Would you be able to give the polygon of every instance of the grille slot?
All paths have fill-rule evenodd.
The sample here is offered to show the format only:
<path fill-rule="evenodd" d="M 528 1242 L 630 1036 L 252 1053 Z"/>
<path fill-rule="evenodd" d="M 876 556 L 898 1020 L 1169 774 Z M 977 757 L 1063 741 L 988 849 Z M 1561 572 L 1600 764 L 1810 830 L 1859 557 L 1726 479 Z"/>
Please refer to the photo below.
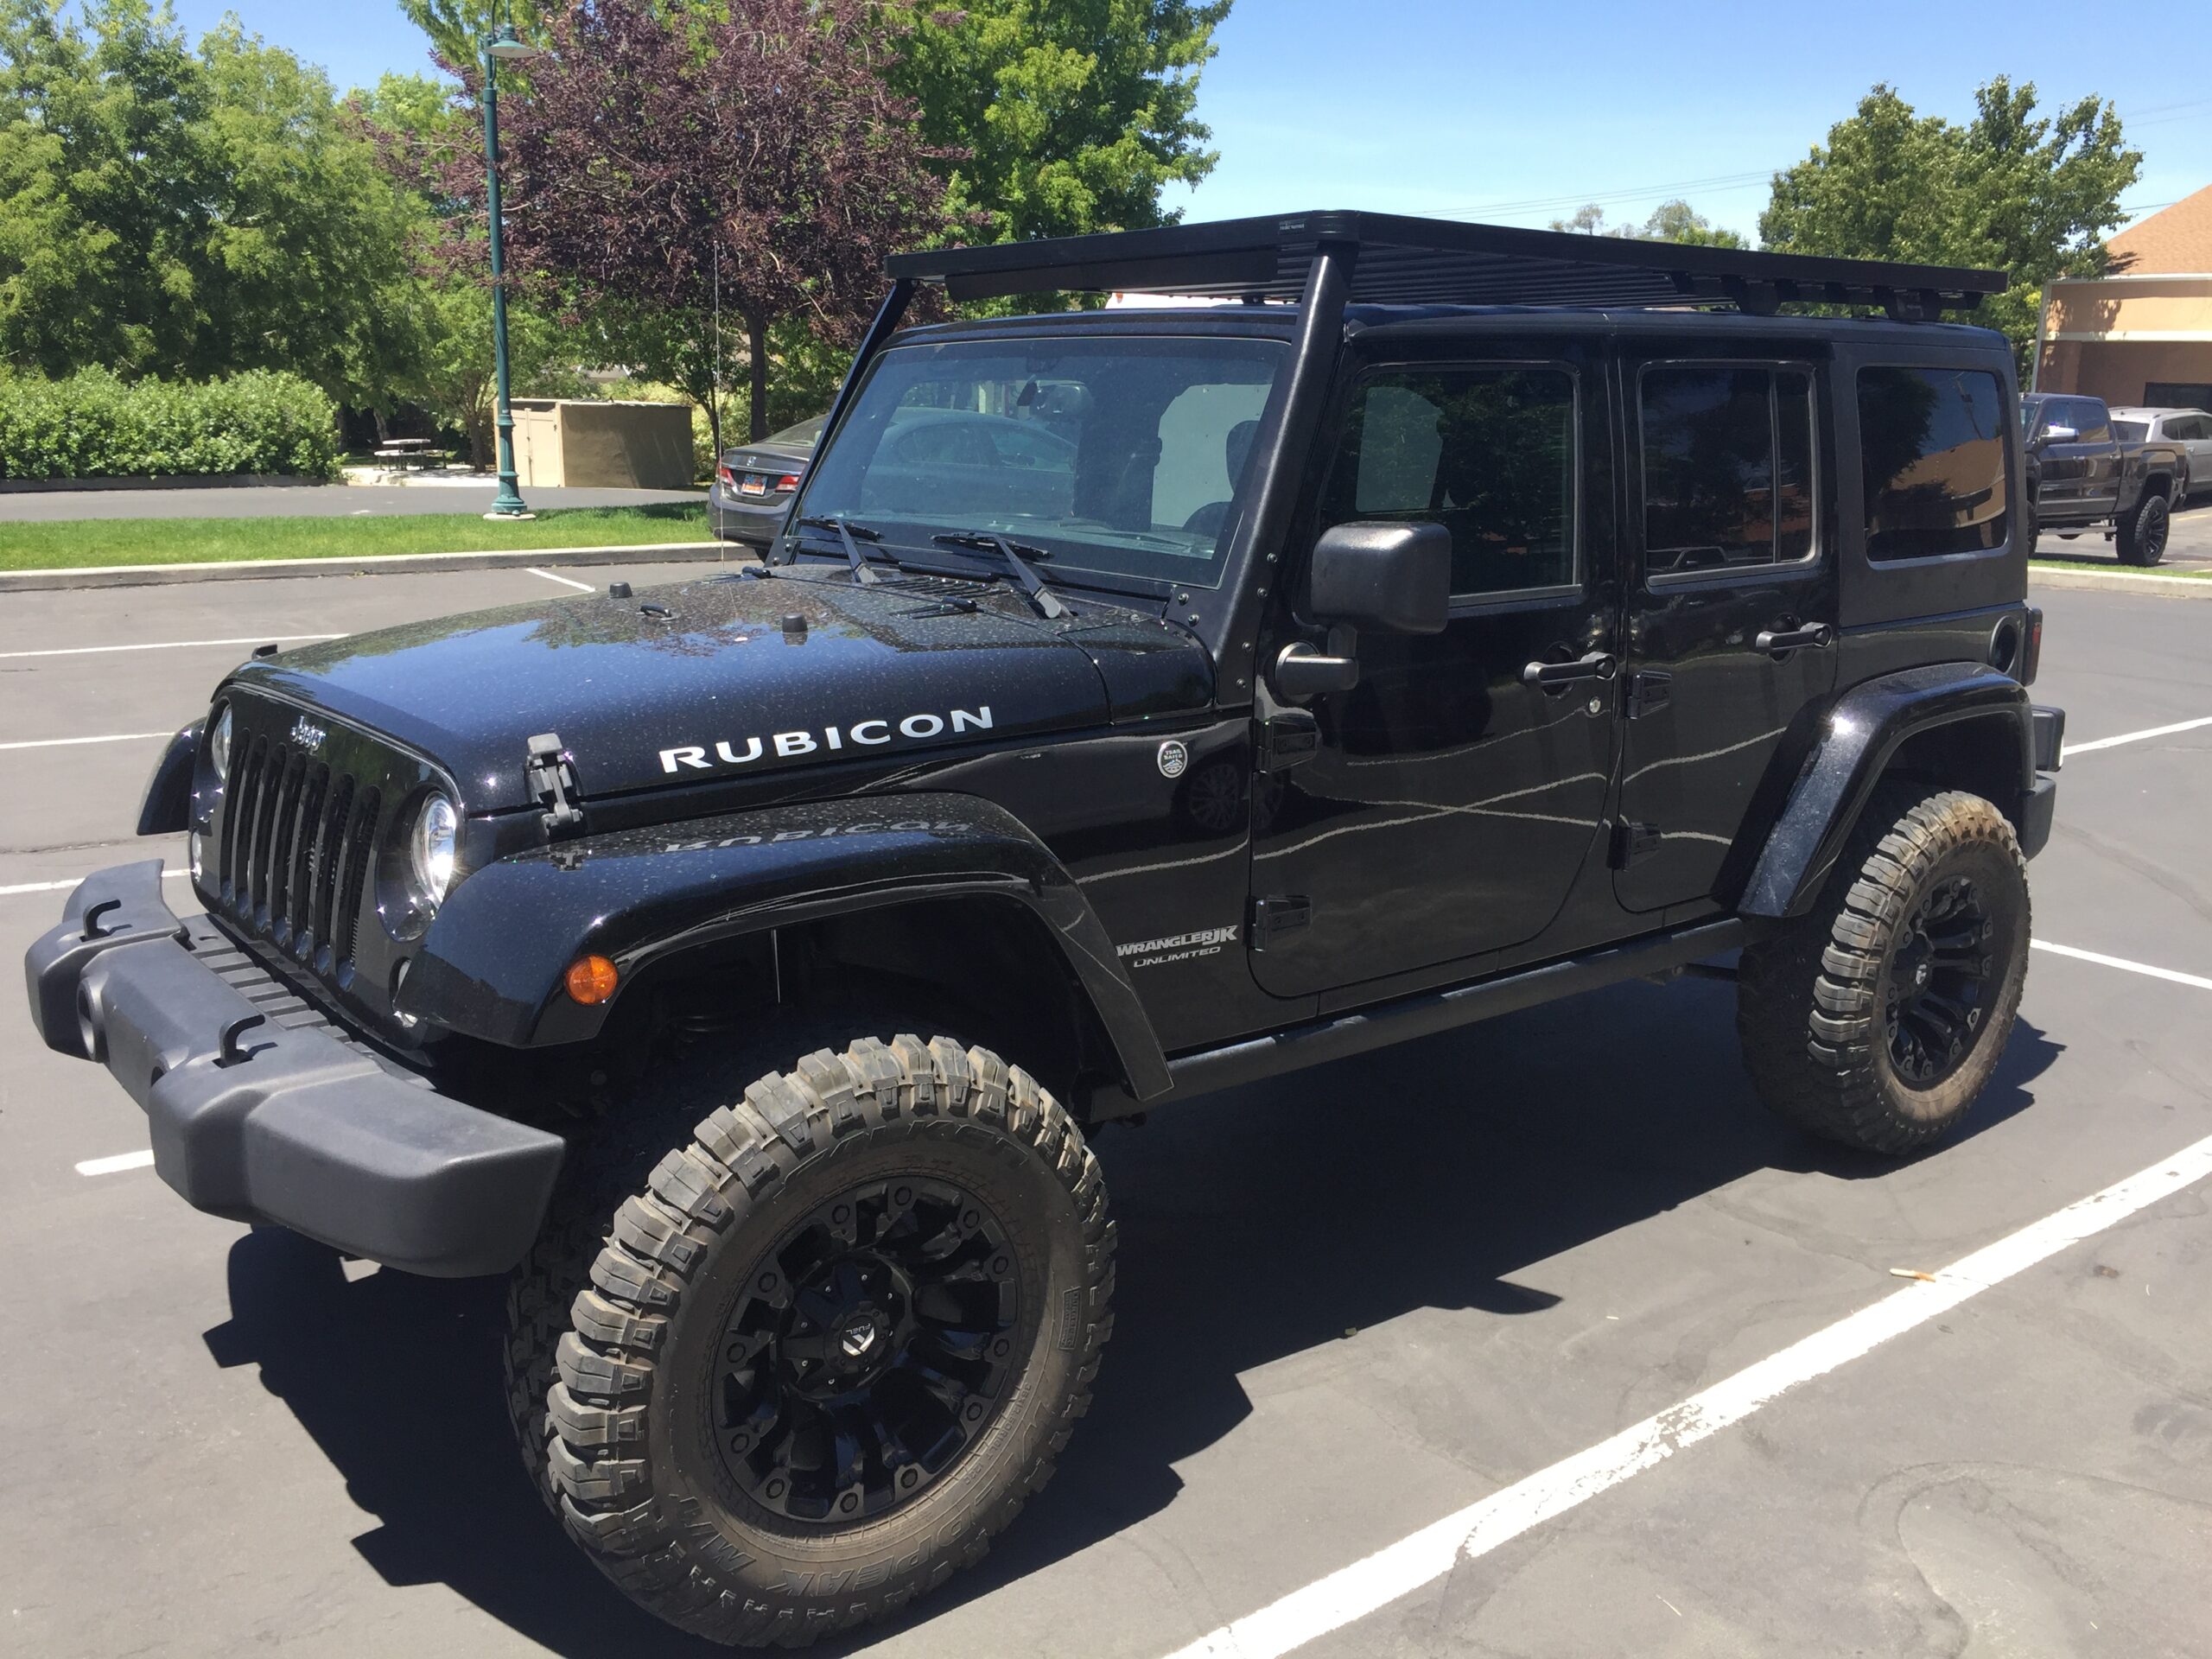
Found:
<path fill-rule="evenodd" d="M 359 912 L 380 810 L 380 792 L 372 787 L 360 791 L 343 841 L 337 901 L 332 921 L 332 945 L 334 962 L 350 962 L 353 957 Z"/>

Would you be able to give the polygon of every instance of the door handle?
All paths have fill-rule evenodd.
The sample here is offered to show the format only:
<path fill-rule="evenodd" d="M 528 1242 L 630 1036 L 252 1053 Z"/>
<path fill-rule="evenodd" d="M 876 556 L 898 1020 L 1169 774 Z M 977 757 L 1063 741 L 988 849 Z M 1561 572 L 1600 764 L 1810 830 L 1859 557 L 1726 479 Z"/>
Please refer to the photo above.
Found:
<path fill-rule="evenodd" d="M 1586 680 L 1611 681 L 1619 668 L 1617 657 L 1605 652 L 1591 652 L 1580 658 L 1562 663 L 1533 661 L 1525 665 L 1520 677 L 1524 684 L 1547 690 Z"/>
<path fill-rule="evenodd" d="M 1754 649 L 1761 653 L 1777 653 L 1804 647 L 1824 648 L 1833 645 L 1834 630 L 1823 622 L 1782 630 L 1764 630 L 1756 635 L 1753 642 Z"/>

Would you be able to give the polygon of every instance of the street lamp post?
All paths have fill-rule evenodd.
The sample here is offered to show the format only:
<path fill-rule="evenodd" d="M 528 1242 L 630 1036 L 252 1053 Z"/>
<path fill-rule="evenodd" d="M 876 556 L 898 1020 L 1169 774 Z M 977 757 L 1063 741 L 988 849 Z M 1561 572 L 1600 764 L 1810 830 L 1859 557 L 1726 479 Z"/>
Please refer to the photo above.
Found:
<path fill-rule="evenodd" d="M 484 516 L 490 520 L 519 520 L 534 518 L 519 493 L 513 452 L 507 328 L 504 278 L 504 258 L 496 92 L 497 62 L 536 56 L 541 49 L 518 40 L 511 22 L 502 22 L 485 43 L 483 99 L 495 367 L 495 417 L 499 487 L 492 510 Z"/>

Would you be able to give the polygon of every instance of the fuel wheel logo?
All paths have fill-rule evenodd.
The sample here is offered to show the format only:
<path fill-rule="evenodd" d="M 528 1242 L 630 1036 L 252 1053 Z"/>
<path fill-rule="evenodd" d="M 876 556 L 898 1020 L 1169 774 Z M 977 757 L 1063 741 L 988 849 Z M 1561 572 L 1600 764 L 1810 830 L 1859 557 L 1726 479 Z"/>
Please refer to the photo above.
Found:
<path fill-rule="evenodd" d="M 1187 768 L 1189 762 L 1188 748 L 1181 741 L 1171 740 L 1161 744 L 1157 753 L 1157 764 L 1161 775 L 1171 779 L 1180 777 Z"/>

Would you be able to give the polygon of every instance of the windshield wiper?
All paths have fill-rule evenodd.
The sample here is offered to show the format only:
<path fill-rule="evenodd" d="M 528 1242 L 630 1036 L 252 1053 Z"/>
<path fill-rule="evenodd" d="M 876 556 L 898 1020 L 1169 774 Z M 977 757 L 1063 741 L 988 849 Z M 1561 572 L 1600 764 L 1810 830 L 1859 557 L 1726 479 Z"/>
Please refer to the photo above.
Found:
<path fill-rule="evenodd" d="M 807 516 L 798 520 L 799 525 L 833 531 L 838 535 L 851 566 L 855 582 L 861 584 L 874 584 L 879 579 L 876 572 L 868 568 L 868 562 L 859 545 L 860 541 L 876 543 L 881 540 L 880 532 L 865 525 L 855 524 L 842 517 Z"/>
<path fill-rule="evenodd" d="M 934 535 L 931 539 L 937 543 L 976 551 L 996 553 L 1002 559 L 1040 615 L 1049 620 L 1072 614 L 1071 609 L 1053 594 L 1027 560 L 1050 558 L 1050 554 L 1043 549 L 1013 542 L 1000 535 L 981 532 L 951 532 Z"/>

